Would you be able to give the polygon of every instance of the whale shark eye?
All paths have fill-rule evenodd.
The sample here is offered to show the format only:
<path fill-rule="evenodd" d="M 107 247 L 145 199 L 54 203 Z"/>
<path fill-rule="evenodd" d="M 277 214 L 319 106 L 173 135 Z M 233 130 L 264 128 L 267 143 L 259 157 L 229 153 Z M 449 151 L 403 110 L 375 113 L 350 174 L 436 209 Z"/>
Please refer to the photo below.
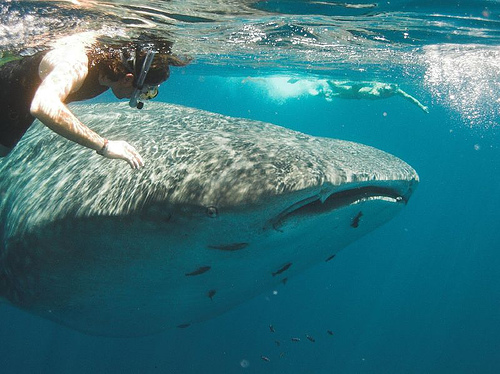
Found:
<path fill-rule="evenodd" d="M 213 206 L 209 206 L 206 211 L 207 215 L 211 218 L 216 218 L 218 216 L 218 212 L 217 208 Z"/>

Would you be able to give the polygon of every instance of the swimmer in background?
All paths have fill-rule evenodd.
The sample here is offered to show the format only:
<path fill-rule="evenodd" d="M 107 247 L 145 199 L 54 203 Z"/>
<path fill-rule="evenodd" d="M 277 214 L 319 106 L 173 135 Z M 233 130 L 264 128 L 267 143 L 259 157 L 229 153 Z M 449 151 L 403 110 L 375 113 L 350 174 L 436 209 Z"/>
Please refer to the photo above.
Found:
<path fill-rule="evenodd" d="M 423 105 L 419 100 L 399 88 L 398 84 L 393 84 L 378 82 L 348 82 L 332 81 L 328 80 L 327 82 L 332 92 L 325 92 L 325 97 L 328 93 L 332 97 L 337 97 L 349 99 L 369 99 L 371 100 L 388 98 L 397 95 L 401 96 L 412 103 L 416 105 L 425 112 L 429 113 L 428 107 Z"/>
<path fill-rule="evenodd" d="M 401 96 L 410 102 L 416 105 L 425 112 L 429 113 L 428 107 L 423 105 L 419 100 L 399 88 L 397 84 L 377 82 L 365 82 L 343 81 L 321 80 L 318 85 L 314 90 L 315 94 L 324 96 L 326 100 L 330 101 L 334 98 L 351 99 L 367 99 L 372 100 L 388 98 L 397 95 Z M 293 84 L 299 82 L 299 79 L 289 79 L 288 83 Z"/>
<path fill-rule="evenodd" d="M 171 53 L 172 42 L 149 37 L 141 36 L 137 41 L 120 43 L 105 43 L 97 41 L 97 35 L 89 32 L 63 38 L 57 42 L 53 49 L 4 63 L 0 67 L 0 101 L 2 108 L 0 115 L 0 157 L 6 156 L 13 149 L 36 118 L 56 133 L 70 140 L 95 151 L 106 158 L 124 160 L 133 168 L 141 168 L 144 164 L 143 159 L 134 147 L 125 141 L 119 140 L 108 140 L 93 131 L 75 117 L 66 104 L 70 102 L 86 100 L 97 96 L 110 89 L 118 99 L 129 98 L 131 107 L 142 108 L 142 101 L 153 98 L 157 95 L 159 85 L 170 77 L 169 66 L 186 66 L 190 61 L 180 59 Z"/>

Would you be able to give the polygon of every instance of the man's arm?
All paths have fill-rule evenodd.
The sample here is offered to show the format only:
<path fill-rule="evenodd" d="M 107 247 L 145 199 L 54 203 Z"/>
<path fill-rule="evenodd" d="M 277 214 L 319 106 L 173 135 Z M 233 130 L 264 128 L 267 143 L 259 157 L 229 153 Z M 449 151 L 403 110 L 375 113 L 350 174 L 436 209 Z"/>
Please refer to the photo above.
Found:
<path fill-rule="evenodd" d="M 104 144 L 104 139 L 86 126 L 73 115 L 63 101 L 72 91 L 76 91 L 80 87 L 88 73 L 87 68 L 83 63 L 79 63 L 72 66 L 68 63 L 63 62 L 61 65 L 54 67 L 50 73 L 44 78 L 33 99 L 30 110 L 31 114 L 52 130 L 62 136 L 81 145 L 94 150 L 100 150 Z"/>
<path fill-rule="evenodd" d="M 407 100 L 416 105 L 425 112 L 428 113 L 429 113 L 429 111 L 428 107 L 423 105 L 419 100 L 402 90 L 398 88 L 397 90 L 397 94 L 398 94 Z"/>
<path fill-rule="evenodd" d="M 93 131 L 80 121 L 74 115 L 65 104 L 64 101 L 69 94 L 76 91 L 80 88 L 88 73 L 88 63 L 86 55 L 73 56 L 70 61 L 61 59 L 60 51 L 50 51 L 40 65 L 40 74 L 43 80 L 35 95 L 30 108 L 31 114 L 55 132 L 64 137 L 88 148 L 98 151 L 105 157 L 122 159 L 128 162 L 132 168 L 138 168 L 144 165 L 142 158 L 132 146 L 123 141 L 108 141 Z"/>

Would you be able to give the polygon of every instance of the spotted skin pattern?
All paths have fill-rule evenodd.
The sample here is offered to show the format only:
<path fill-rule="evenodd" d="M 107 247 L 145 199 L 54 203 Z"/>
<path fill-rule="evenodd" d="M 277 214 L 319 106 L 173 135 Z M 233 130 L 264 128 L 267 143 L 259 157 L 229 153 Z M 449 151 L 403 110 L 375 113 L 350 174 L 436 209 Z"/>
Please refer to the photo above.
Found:
<path fill-rule="evenodd" d="M 147 164 L 141 170 L 132 170 L 123 161 L 106 159 L 58 136 L 37 121 L 9 156 L 0 160 L 0 298 L 21 309 L 89 334 L 112 336 L 141 336 L 172 328 L 182 328 L 215 316 L 281 283 L 300 271 L 329 259 L 343 247 L 389 220 L 404 207 L 418 183 L 418 175 L 408 164 L 380 150 L 351 142 L 309 136 L 267 123 L 235 118 L 165 103 L 149 103 L 142 111 L 132 110 L 125 104 L 72 104 L 71 109 L 84 123 L 106 138 L 126 140 L 138 149 Z M 327 200 L 337 195 L 338 201 Z"/>

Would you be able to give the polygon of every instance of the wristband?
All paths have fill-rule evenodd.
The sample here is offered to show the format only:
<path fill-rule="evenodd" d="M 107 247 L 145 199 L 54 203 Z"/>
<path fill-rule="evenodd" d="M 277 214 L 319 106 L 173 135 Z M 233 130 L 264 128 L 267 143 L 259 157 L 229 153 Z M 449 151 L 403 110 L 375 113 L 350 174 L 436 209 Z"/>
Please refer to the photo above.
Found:
<path fill-rule="evenodd" d="M 101 149 L 100 150 L 96 150 L 96 153 L 102 156 L 104 156 L 104 154 L 106 151 L 109 143 L 108 139 L 104 139 L 104 143 Z"/>

